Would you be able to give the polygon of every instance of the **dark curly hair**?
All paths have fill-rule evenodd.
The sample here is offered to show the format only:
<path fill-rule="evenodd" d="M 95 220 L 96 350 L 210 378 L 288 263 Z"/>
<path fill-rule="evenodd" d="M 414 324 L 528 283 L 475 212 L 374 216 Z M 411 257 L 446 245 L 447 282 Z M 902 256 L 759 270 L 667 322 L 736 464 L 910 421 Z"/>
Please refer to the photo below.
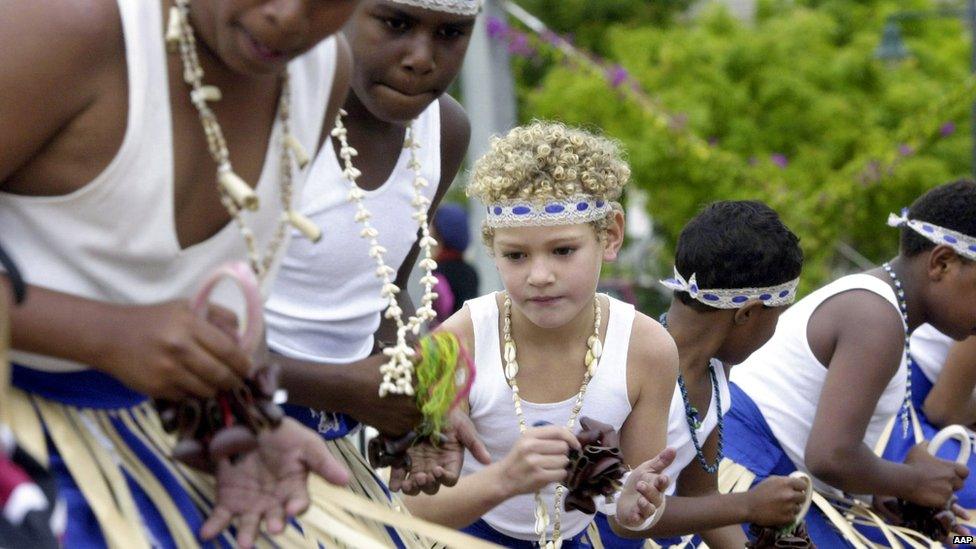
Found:
<path fill-rule="evenodd" d="M 908 215 L 910 219 L 928 222 L 976 238 L 976 183 L 970 180 L 959 180 L 933 188 L 914 201 L 910 207 Z M 901 227 L 900 245 L 902 254 L 908 258 L 936 247 L 935 243 L 922 236 L 909 227 Z"/>
<path fill-rule="evenodd" d="M 718 201 L 705 206 L 699 214 L 686 224 L 679 236 L 676 253 L 675 266 L 685 279 L 695 273 L 698 287 L 713 289 L 750 288 L 774 286 L 797 278 L 802 270 L 803 256 L 798 237 L 784 225 L 775 211 L 760 201 Z M 687 305 L 700 305 L 685 292 L 675 292 L 675 296 Z"/>

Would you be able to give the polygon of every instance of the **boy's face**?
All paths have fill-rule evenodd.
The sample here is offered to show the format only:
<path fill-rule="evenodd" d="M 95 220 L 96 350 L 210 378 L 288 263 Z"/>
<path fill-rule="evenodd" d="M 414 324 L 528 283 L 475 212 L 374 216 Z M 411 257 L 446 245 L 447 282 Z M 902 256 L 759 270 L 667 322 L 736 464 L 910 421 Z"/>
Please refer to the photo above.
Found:
<path fill-rule="evenodd" d="M 937 257 L 929 262 L 929 275 L 931 283 L 929 294 L 930 306 L 928 312 L 929 322 L 940 331 L 958 341 L 965 339 L 976 334 L 976 263 L 962 258 L 954 253 L 939 252 L 937 248 L 946 248 L 940 245 L 930 253 L 936 256 L 942 254 L 941 258 Z"/>
<path fill-rule="evenodd" d="M 276 74 L 282 72 L 288 62 L 339 30 L 352 14 L 359 0 L 197 0 L 191 3 L 191 18 L 198 41 L 202 41 L 223 63 L 236 72 L 247 75 Z"/>
<path fill-rule="evenodd" d="M 717 358 L 727 365 L 734 365 L 743 362 L 753 353 L 769 341 L 774 334 L 779 317 L 788 308 L 784 306 L 774 307 L 767 307 L 756 301 L 746 306 L 751 308 L 747 318 L 740 322 L 733 318 L 734 326 L 722 347 L 717 354 Z M 740 318 L 746 307 L 744 307 L 738 311 Z"/>
<path fill-rule="evenodd" d="M 493 249 L 495 263 L 514 306 L 532 322 L 542 328 L 557 328 L 570 322 L 586 308 L 592 306 L 603 260 L 615 260 L 618 246 L 612 237 L 602 244 L 591 224 L 577 224 L 551 227 L 528 227 L 500 228 L 495 230 Z"/>
<path fill-rule="evenodd" d="M 356 96 L 375 117 L 388 122 L 405 122 L 415 118 L 449 87 L 460 70 L 475 22 L 475 16 L 464 16 L 395 3 L 385 0 L 365 0 L 344 30 L 353 52 L 354 70 L 351 87 Z"/>

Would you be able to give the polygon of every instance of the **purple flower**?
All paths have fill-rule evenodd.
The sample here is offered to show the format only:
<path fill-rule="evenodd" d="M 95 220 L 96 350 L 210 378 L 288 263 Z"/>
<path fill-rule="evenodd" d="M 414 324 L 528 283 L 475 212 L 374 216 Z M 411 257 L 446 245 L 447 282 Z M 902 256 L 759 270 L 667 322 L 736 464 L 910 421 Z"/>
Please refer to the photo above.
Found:
<path fill-rule="evenodd" d="M 529 45 L 529 41 L 525 34 L 511 31 L 508 44 L 508 53 L 525 57 L 531 56 L 534 52 L 533 48 Z"/>
<path fill-rule="evenodd" d="M 911 146 L 907 144 L 901 144 L 898 148 L 898 152 L 901 156 L 905 157 L 913 155 L 915 153 L 915 149 Z"/>
<path fill-rule="evenodd" d="M 786 168 L 789 164 L 789 159 L 783 154 L 779 153 L 775 153 L 770 156 L 771 162 L 781 168 Z"/>
<path fill-rule="evenodd" d="M 612 87 L 617 88 L 628 79 L 629 75 L 628 71 L 619 65 L 616 65 L 607 71 L 607 77 Z"/>
<path fill-rule="evenodd" d="M 506 22 L 496 17 L 492 16 L 487 19 L 486 24 L 486 29 L 489 37 L 497 39 L 505 35 L 508 30 L 508 26 Z"/>
<path fill-rule="evenodd" d="M 540 35 L 543 40 L 548 43 L 552 45 L 557 46 L 561 44 L 564 40 L 564 39 L 556 33 L 552 31 L 547 29 Z"/>
<path fill-rule="evenodd" d="M 707 143 L 711 146 L 716 147 L 719 143 L 719 139 L 716 137 L 712 136 L 707 139 Z"/>
<path fill-rule="evenodd" d="M 953 134 L 956 130 L 956 126 L 954 122 L 950 121 L 945 123 L 940 127 L 939 132 L 942 137 L 947 137 Z"/>

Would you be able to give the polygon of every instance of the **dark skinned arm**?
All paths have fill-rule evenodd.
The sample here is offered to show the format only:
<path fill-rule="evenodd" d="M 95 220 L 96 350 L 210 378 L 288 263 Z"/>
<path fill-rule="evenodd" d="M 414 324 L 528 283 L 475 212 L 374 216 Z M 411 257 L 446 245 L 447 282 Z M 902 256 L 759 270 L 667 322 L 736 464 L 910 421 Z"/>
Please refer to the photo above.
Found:
<path fill-rule="evenodd" d="M 925 414 L 934 425 L 941 427 L 954 424 L 969 425 L 976 423 L 976 396 L 973 391 L 976 387 L 976 337 L 970 337 L 965 340 L 954 343 L 950 349 L 944 365 L 935 384 L 925 400 L 923 407 Z"/>
<path fill-rule="evenodd" d="M 849 493 L 890 495 L 934 507 L 943 506 L 954 489 L 961 486 L 952 464 L 932 457 L 923 448 L 919 451 L 913 450 L 904 464 L 887 461 L 877 456 L 863 441 L 869 421 L 886 386 L 898 370 L 903 350 L 904 327 L 897 311 L 883 297 L 865 290 L 853 290 L 828 299 L 814 312 L 806 328 L 811 348 L 820 362 L 830 364 L 813 425 L 805 450 L 805 459 L 808 469 L 821 480 Z"/>

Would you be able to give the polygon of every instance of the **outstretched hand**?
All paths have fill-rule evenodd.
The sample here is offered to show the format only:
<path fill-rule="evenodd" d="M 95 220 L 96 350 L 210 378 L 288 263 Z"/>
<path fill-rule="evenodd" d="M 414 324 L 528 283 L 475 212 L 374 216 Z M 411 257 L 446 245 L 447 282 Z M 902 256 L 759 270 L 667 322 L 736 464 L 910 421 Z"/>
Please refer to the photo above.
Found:
<path fill-rule="evenodd" d="M 616 521 L 623 526 L 632 528 L 639 526 L 654 514 L 656 510 L 662 506 L 664 499 L 664 494 L 670 482 L 669 478 L 663 472 L 674 460 L 676 453 L 673 448 L 665 448 L 660 454 L 636 467 L 631 473 L 624 486 L 616 505 Z"/>
<path fill-rule="evenodd" d="M 486 465 L 491 462 L 490 456 L 468 415 L 463 410 L 455 409 L 450 413 L 442 438 L 436 446 L 429 441 L 418 442 L 408 450 L 409 462 L 409 469 L 392 467 L 389 486 L 392 491 L 400 491 L 408 495 L 417 495 L 422 491 L 428 494 L 435 494 L 441 486 L 454 486 L 459 480 L 465 449 L 471 452 L 475 459 Z"/>
<path fill-rule="evenodd" d="M 332 484 L 345 485 L 350 475 L 343 465 L 329 452 L 320 436 L 292 419 L 286 417 L 277 428 L 262 432 L 258 437 L 259 445 L 257 449 L 234 459 L 222 459 L 217 463 L 216 478 L 216 500 L 213 512 L 200 531 L 201 539 L 211 540 L 235 522 L 237 530 L 236 543 L 246 549 L 254 545 L 262 523 L 270 535 L 283 532 L 288 517 L 300 514 L 306 510 L 310 501 L 307 487 L 308 473 L 316 473 Z"/>

